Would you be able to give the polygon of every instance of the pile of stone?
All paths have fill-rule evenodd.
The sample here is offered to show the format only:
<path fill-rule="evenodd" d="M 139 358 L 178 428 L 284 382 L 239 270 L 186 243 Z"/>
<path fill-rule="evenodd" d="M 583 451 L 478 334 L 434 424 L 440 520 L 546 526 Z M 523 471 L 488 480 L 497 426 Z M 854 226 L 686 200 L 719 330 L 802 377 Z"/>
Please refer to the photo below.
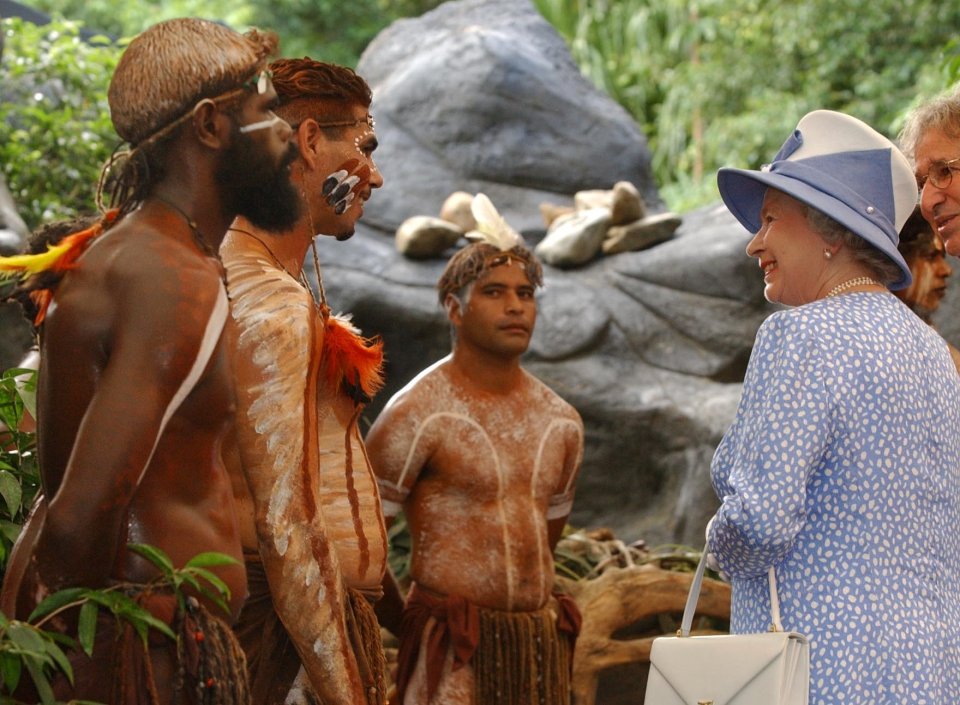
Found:
<path fill-rule="evenodd" d="M 542 204 L 540 210 L 547 227 L 546 237 L 536 246 L 536 254 L 543 261 L 553 266 L 563 268 L 576 267 L 590 261 L 601 252 L 606 255 L 645 249 L 671 238 L 681 223 L 680 217 L 671 212 L 647 215 L 644 202 L 637 188 L 629 181 L 620 181 L 610 190 L 590 190 L 577 192 L 574 198 L 574 207 L 560 207 L 550 204 Z"/>
<path fill-rule="evenodd" d="M 610 190 L 588 190 L 575 193 L 573 207 L 544 203 L 539 207 L 547 229 L 545 236 L 535 249 L 537 256 L 552 267 L 569 268 L 585 264 L 601 253 L 608 255 L 644 249 L 671 238 L 682 221 L 675 213 L 647 214 L 644 202 L 637 188 L 629 181 L 620 181 Z M 438 217 L 421 215 L 407 218 L 396 231 L 396 248 L 405 256 L 416 259 L 426 259 L 440 256 L 477 226 L 471 211 L 472 194 L 457 190 L 445 200 Z"/>

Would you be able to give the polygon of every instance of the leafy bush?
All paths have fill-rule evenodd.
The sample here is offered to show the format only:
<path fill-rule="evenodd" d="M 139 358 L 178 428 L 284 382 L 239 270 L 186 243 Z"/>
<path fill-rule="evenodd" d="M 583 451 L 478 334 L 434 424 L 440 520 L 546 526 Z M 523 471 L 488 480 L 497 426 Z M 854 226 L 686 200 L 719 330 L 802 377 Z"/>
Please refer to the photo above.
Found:
<path fill-rule="evenodd" d="M 59 21 L 39 27 L 15 18 L 0 19 L 5 41 L 0 73 L 3 96 L 0 102 L 0 166 L 22 217 L 32 230 L 44 222 L 95 211 L 95 191 L 100 170 L 118 141 L 111 125 L 107 100 L 107 86 L 122 49 L 105 37 L 81 41 L 77 23 Z"/>
<path fill-rule="evenodd" d="M 0 433 L 0 533 L 0 578 L 2 578 L 10 551 L 19 534 L 40 485 L 39 474 L 35 450 L 35 433 L 20 430 L 25 410 L 35 417 L 35 394 L 36 374 L 34 370 L 14 368 L 4 372 L 0 378 L 0 428 L 5 427 Z"/>
<path fill-rule="evenodd" d="M 53 593 L 40 603 L 26 622 L 11 620 L 0 613 L 0 703 L 13 703 L 8 696 L 16 690 L 25 669 L 31 678 L 43 705 L 57 705 L 51 683 L 60 672 L 73 682 L 73 673 L 65 651 L 80 648 L 89 656 L 93 655 L 99 612 L 105 611 L 132 626 L 147 649 L 150 629 L 155 630 L 174 640 L 178 637 L 166 623 L 158 619 L 124 592 L 130 588 L 156 593 L 171 590 L 184 610 L 186 597 L 182 589 L 187 585 L 211 599 L 229 614 L 230 591 L 224 582 L 207 568 L 237 563 L 232 557 L 216 552 L 198 554 L 181 569 L 176 569 L 166 554 L 155 547 L 142 544 L 128 544 L 129 549 L 151 562 L 159 571 L 158 577 L 147 586 L 134 586 L 121 583 L 105 589 L 69 588 Z M 42 629 L 46 624 L 62 613 L 79 608 L 77 638 Z"/>
<path fill-rule="evenodd" d="M 93 654 L 98 614 L 102 609 L 132 626 L 146 647 L 149 630 L 154 629 L 175 640 L 176 634 L 123 592 L 132 586 L 121 583 L 106 589 L 70 588 L 53 593 L 40 603 L 26 622 L 12 619 L 0 612 L 0 704 L 8 705 L 14 702 L 9 696 L 15 691 L 25 671 L 32 680 L 44 705 L 55 705 L 51 681 L 59 672 L 72 681 L 73 675 L 65 650 L 79 648 L 89 655 Z M 35 449 L 36 437 L 34 432 L 20 429 L 26 411 L 36 418 L 35 394 L 36 371 L 28 369 L 9 369 L 0 376 L 0 496 L 0 579 L 4 572 L 12 545 L 16 540 L 40 486 Z M 206 597 L 229 614 L 230 588 L 208 568 L 237 563 L 232 557 L 216 552 L 200 553 L 178 570 L 162 550 L 146 544 L 128 544 L 128 548 L 157 567 L 158 577 L 143 589 L 156 591 L 171 590 L 183 611 L 186 586 Z M 44 628 L 46 624 L 65 611 L 79 608 L 77 639 Z"/>
<path fill-rule="evenodd" d="M 794 3 L 773 3 L 751 0 L 534 0 L 539 10 L 567 41 L 583 73 L 632 113 L 650 141 L 655 175 L 671 208 L 677 210 L 715 200 L 714 171 L 724 165 L 757 168 L 774 154 L 802 114 L 817 107 L 844 111 L 861 118 L 889 136 L 895 136 L 904 111 L 918 94 L 930 94 L 960 74 L 957 43 L 950 44 L 960 19 L 960 6 L 954 3 L 930 3 L 925 0 L 806 0 Z"/>

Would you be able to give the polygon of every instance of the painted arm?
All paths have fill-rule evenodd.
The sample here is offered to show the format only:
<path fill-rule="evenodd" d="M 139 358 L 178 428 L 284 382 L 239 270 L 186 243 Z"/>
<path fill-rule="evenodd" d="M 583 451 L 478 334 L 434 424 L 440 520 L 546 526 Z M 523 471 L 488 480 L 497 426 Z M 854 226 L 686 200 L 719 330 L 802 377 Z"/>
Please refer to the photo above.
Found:
<path fill-rule="evenodd" d="M 761 327 L 744 382 L 743 395 L 733 424 L 724 437 L 711 463 L 711 474 L 721 505 L 709 527 L 708 547 L 726 576 L 747 578 L 759 576 L 786 556 L 806 521 L 807 484 L 827 448 L 831 434 L 831 397 L 823 378 L 824 367 L 815 336 L 797 329 L 791 318 L 775 314 Z M 803 337 L 802 343 L 794 342 L 795 350 L 788 353 L 783 343 Z"/>
<path fill-rule="evenodd" d="M 385 523 L 388 530 L 401 510 L 416 480 L 430 453 L 428 440 L 421 436 L 418 443 L 417 422 L 419 415 L 415 413 L 413 399 L 409 398 L 405 389 L 392 398 L 380 414 L 368 433 L 365 442 L 371 465 L 377 477 Z M 382 582 L 384 594 L 374 607 L 380 624 L 399 637 L 401 615 L 405 601 L 396 578 L 388 567 Z"/>
<path fill-rule="evenodd" d="M 241 262 L 228 265 L 231 298 L 238 336 L 235 369 L 237 385 L 237 434 L 242 465 L 254 506 L 258 544 L 274 605 L 299 655 L 311 684 L 325 705 L 354 705 L 367 702 L 346 624 L 347 596 L 334 548 L 326 532 L 319 502 L 317 430 L 317 377 L 322 329 L 309 294 L 290 278 L 263 268 L 262 264 Z"/>
<path fill-rule="evenodd" d="M 181 265 L 179 271 L 168 273 L 152 266 L 149 271 L 138 271 L 137 261 L 110 275 L 118 306 L 112 339 L 106 342 L 110 354 L 74 438 L 57 440 L 58 428 L 45 429 L 45 442 L 71 448 L 68 462 L 52 494 L 43 524 L 39 529 L 36 553 L 40 582 L 52 591 L 72 584 L 94 587 L 105 585 L 124 547 L 128 507 L 141 482 L 168 420 L 202 375 L 219 340 L 227 314 L 227 298 L 217 274 L 210 267 Z M 60 344 L 70 345 L 61 333 L 83 323 L 57 320 L 56 312 L 48 318 L 46 335 Z M 69 381 L 56 379 L 57 387 L 69 389 Z M 66 306 L 58 313 L 69 316 L 70 310 Z M 57 403 L 58 393 L 46 403 Z"/>
<path fill-rule="evenodd" d="M 579 414 L 571 408 L 571 420 L 565 424 L 564 433 L 565 452 L 563 461 L 564 465 L 561 482 L 556 492 L 550 499 L 547 515 L 548 544 L 551 552 L 553 552 L 562 535 L 572 508 L 575 492 L 575 485 L 582 463 L 584 448 L 584 427 Z"/>

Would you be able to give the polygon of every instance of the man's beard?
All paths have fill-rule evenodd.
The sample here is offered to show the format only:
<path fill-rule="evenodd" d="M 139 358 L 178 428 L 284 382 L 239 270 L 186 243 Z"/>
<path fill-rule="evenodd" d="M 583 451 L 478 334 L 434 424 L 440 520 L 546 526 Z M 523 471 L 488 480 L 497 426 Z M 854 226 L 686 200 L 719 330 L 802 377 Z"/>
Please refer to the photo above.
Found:
<path fill-rule="evenodd" d="M 289 165 L 299 156 L 295 142 L 290 142 L 288 152 L 279 162 L 275 162 L 267 150 L 248 135 L 240 133 L 235 124 L 230 147 L 224 153 L 217 170 L 217 181 L 225 188 L 225 202 L 230 212 L 246 217 L 254 226 L 270 232 L 282 232 L 294 227 L 301 213 L 301 200 L 290 178 Z"/>

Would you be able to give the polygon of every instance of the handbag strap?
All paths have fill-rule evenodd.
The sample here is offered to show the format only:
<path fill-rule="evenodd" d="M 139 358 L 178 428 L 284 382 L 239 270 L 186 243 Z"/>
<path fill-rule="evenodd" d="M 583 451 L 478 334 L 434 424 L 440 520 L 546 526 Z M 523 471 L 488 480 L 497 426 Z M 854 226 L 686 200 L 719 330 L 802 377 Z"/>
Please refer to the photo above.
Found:
<path fill-rule="evenodd" d="M 689 590 L 678 636 L 683 637 L 689 637 L 699 597 L 706 564 L 707 552 L 705 547 L 700 559 Z M 768 570 L 768 579 L 771 602 L 771 615 L 772 623 L 769 631 L 783 632 L 780 614 L 780 610 L 776 580 L 775 568 L 771 566 Z"/>

